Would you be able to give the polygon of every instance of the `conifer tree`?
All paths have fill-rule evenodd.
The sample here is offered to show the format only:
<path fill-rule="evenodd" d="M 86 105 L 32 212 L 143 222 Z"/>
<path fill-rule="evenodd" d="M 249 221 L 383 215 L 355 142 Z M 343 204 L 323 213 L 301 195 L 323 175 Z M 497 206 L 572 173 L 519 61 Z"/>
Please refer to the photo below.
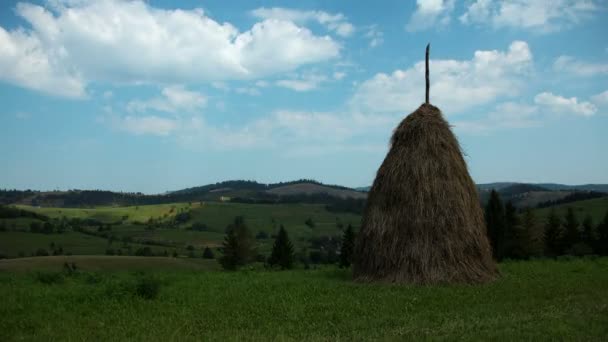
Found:
<path fill-rule="evenodd" d="M 206 259 L 212 259 L 214 258 L 214 254 L 212 250 L 208 247 L 205 247 L 204 251 L 203 252 L 202 257 Z"/>
<path fill-rule="evenodd" d="M 515 208 L 510 200 L 505 204 L 505 237 L 504 258 L 517 258 L 518 238 L 517 233 L 520 228 L 520 220 Z"/>
<path fill-rule="evenodd" d="M 561 241 L 560 241 L 562 233 L 561 220 L 557 214 L 554 209 L 551 209 L 544 228 L 544 239 L 545 255 L 550 256 L 557 256 L 561 254 Z"/>
<path fill-rule="evenodd" d="M 583 242 L 590 247 L 594 247 L 595 246 L 596 238 L 595 228 L 593 224 L 593 220 L 591 216 L 590 215 L 586 215 L 583 221 L 582 226 L 581 238 L 582 242 Z"/>
<path fill-rule="evenodd" d="M 273 246 L 270 258 L 268 259 L 268 263 L 272 266 L 278 266 L 282 269 L 291 269 L 293 265 L 294 257 L 294 253 L 293 246 L 288 237 L 288 235 L 283 225 L 281 225 Z"/>
<path fill-rule="evenodd" d="M 226 235 L 222 247 L 223 256 L 219 260 L 220 263 L 225 270 L 233 270 L 250 262 L 254 254 L 251 238 L 247 227 L 242 217 L 239 216 L 234 218 L 234 222 L 226 228 Z"/>
<path fill-rule="evenodd" d="M 516 238 L 518 249 L 517 248 L 516 258 L 521 259 L 528 259 L 535 253 L 534 242 L 532 238 L 532 235 L 536 227 L 536 218 L 534 212 L 531 208 L 526 208 L 523 214 L 521 226 L 517 228 L 516 234 Z"/>
<path fill-rule="evenodd" d="M 596 245 L 594 249 L 598 254 L 604 256 L 608 255 L 608 211 L 607 211 L 601 223 L 597 227 L 597 238 Z"/>
<path fill-rule="evenodd" d="M 564 233 L 562 241 L 562 247 L 565 252 L 569 253 L 571 248 L 580 241 L 579 223 L 573 208 L 569 207 L 565 216 L 564 223 Z"/>
<path fill-rule="evenodd" d="M 339 261 L 339 268 L 346 268 L 350 266 L 352 262 L 354 246 L 355 234 L 353 228 L 351 224 L 349 224 L 344 232 L 342 239 L 341 249 Z"/>
<path fill-rule="evenodd" d="M 505 228 L 505 217 L 503 204 L 498 193 L 494 189 L 491 191 L 490 198 L 485 209 L 485 217 L 488 235 L 492 249 L 494 259 L 498 261 L 502 260 L 504 252 Z"/>

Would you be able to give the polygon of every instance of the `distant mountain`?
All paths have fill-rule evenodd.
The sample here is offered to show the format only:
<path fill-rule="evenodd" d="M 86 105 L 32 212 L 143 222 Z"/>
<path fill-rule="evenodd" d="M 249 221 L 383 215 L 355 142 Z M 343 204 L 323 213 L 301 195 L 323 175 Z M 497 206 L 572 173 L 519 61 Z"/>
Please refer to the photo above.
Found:
<path fill-rule="evenodd" d="M 0 190 L 0 204 L 24 204 L 37 206 L 70 207 L 85 207 L 107 205 L 115 205 L 119 206 L 198 201 L 236 201 L 252 203 L 277 203 L 281 202 L 298 203 L 334 203 L 339 200 L 352 199 L 361 200 L 367 197 L 365 193 L 346 187 L 335 185 L 328 185 L 312 180 L 301 179 L 296 181 L 266 184 L 253 181 L 235 180 L 184 189 L 156 195 L 146 195 L 139 193 L 127 193 L 98 190 L 77 190 L 46 192 L 36 191 Z"/>
<path fill-rule="evenodd" d="M 540 183 L 536 185 L 546 188 L 550 190 L 571 190 L 590 191 L 603 192 L 608 193 L 608 184 L 594 184 L 572 185 L 568 185 L 553 183 Z"/>
<path fill-rule="evenodd" d="M 604 192 L 608 193 L 608 184 L 592 184 L 572 185 L 568 185 L 556 183 L 528 183 L 506 182 L 497 182 L 493 183 L 489 183 L 477 184 L 478 189 L 483 190 L 488 190 L 495 189 L 498 191 L 504 188 L 509 187 L 515 185 L 520 185 L 537 186 L 545 189 L 550 191 L 563 190 L 567 190 L 571 191 L 575 190 L 584 191 L 591 191 Z"/>
<path fill-rule="evenodd" d="M 296 183 L 298 184 L 293 184 L 275 187 L 265 192 L 281 196 L 296 195 L 302 194 L 309 195 L 324 193 L 333 196 L 341 198 L 348 198 L 363 199 L 367 197 L 367 193 L 353 189 L 343 188 L 339 188 L 313 183 Z"/>

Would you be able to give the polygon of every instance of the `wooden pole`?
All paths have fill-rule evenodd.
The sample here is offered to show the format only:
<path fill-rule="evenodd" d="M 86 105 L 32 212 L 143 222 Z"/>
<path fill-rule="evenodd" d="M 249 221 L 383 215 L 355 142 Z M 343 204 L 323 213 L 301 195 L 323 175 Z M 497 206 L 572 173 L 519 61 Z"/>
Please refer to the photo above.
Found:
<path fill-rule="evenodd" d="M 430 87 L 429 74 L 429 57 L 430 43 L 428 43 L 426 48 L 425 65 L 425 72 L 426 90 L 425 103 L 429 105 L 429 91 Z"/>

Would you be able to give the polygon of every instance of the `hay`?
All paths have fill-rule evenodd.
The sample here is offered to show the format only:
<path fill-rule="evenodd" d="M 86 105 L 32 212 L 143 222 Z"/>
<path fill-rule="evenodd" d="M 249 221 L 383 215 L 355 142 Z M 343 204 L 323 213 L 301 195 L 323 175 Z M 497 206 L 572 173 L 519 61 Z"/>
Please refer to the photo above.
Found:
<path fill-rule="evenodd" d="M 486 234 L 484 219 L 475 185 L 469 174 L 458 142 L 438 108 L 425 103 L 401 122 L 392 135 L 390 150 L 378 171 L 369 194 L 362 222 L 362 227 L 356 242 L 353 274 L 355 279 L 361 281 L 382 281 L 419 284 L 459 283 L 480 283 L 490 281 L 496 277 L 497 271 Z"/>

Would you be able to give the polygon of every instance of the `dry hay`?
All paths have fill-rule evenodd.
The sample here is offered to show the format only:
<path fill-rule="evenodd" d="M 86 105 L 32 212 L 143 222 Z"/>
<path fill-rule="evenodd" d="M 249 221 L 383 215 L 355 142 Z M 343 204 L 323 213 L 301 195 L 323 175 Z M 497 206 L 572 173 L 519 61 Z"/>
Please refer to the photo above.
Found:
<path fill-rule="evenodd" d="M 476 188 L 468 172 L 459 143 L 437 107 L 425 103 L 402 121 L 393 134 L 390 150 L 378 171 L 369 195 L 355 249 L 354 276 L 358 281 L 382 281 L 419 284 L 462 283 L 480 283 L 490 281 L 498 275 L 486 234 L 486 228 Z"/>

